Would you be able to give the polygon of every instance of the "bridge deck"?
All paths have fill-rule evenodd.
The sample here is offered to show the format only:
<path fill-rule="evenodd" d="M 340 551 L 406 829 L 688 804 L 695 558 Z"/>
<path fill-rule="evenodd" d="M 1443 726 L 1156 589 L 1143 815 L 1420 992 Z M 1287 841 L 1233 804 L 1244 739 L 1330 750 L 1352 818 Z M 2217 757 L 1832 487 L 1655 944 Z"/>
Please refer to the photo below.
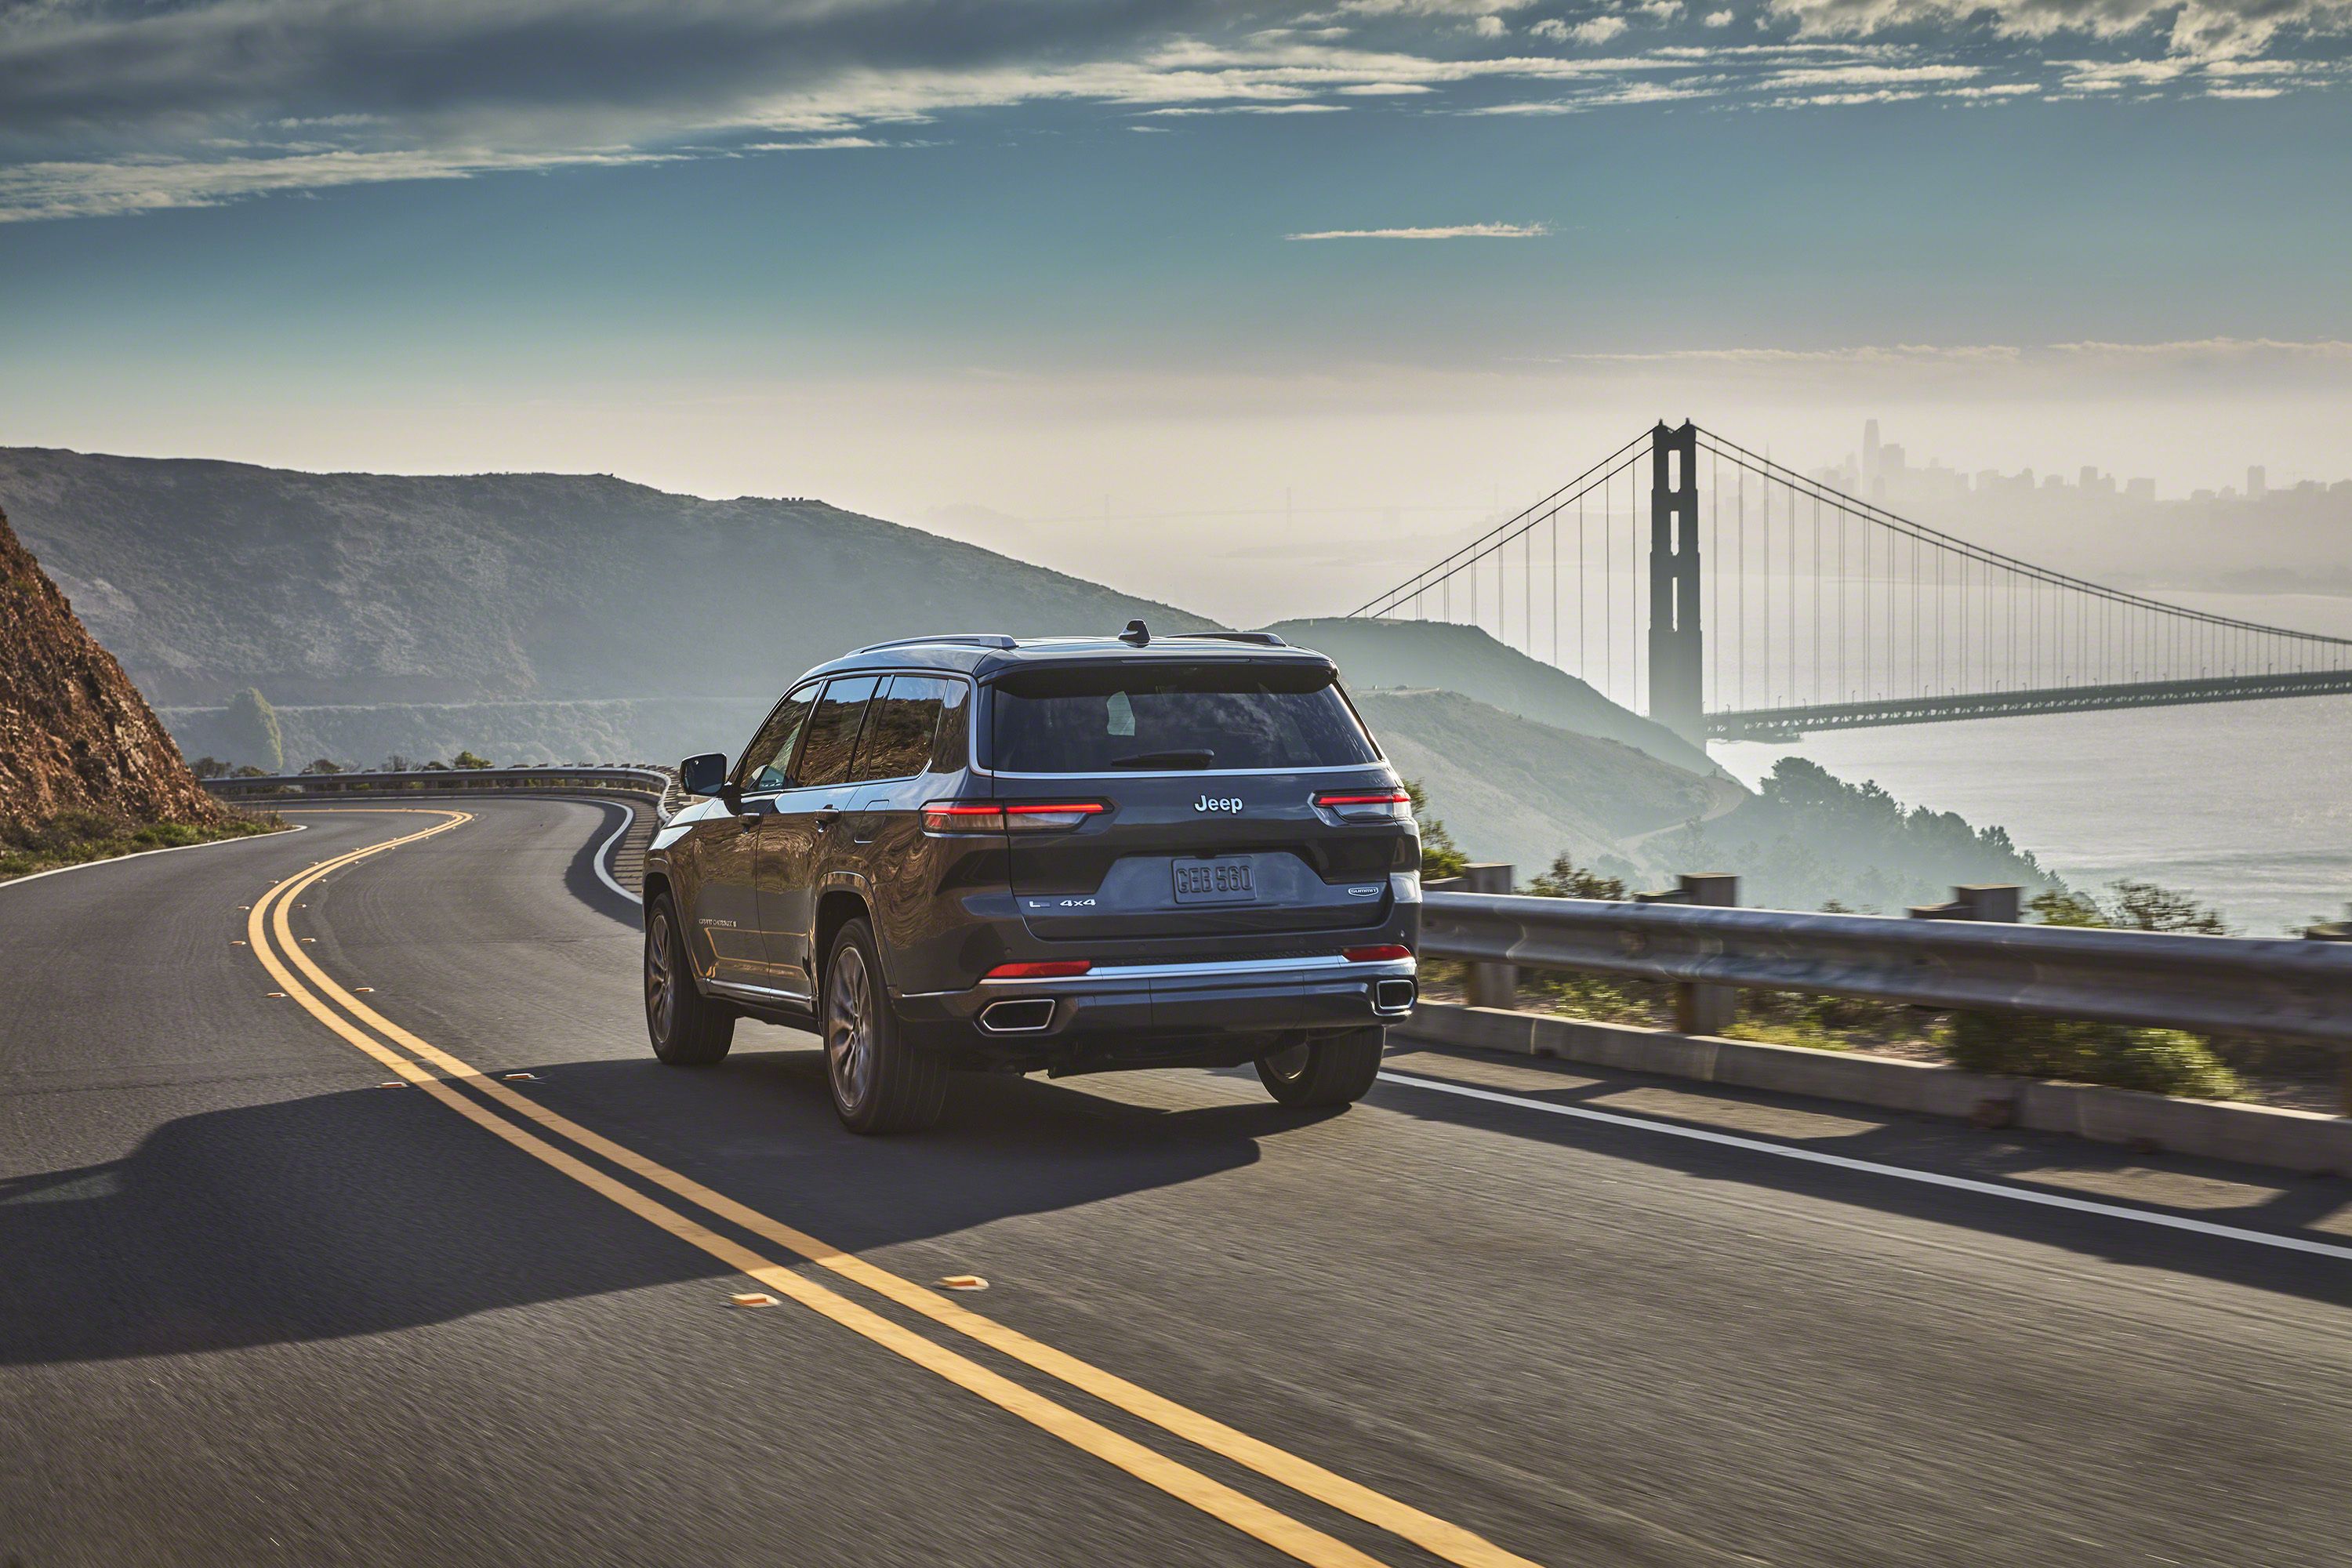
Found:
<path fill-rule="evenodd" d="M 1712 740 L 1785 740 L 1813 731 L 1937 722 L 1968 719 L 2248 700 L 2352 692 L 2352 668 L 2175 680 L 1953 694 L 1872 701 L 1725 710 L 1706 715 L 1706 736 Z"/>

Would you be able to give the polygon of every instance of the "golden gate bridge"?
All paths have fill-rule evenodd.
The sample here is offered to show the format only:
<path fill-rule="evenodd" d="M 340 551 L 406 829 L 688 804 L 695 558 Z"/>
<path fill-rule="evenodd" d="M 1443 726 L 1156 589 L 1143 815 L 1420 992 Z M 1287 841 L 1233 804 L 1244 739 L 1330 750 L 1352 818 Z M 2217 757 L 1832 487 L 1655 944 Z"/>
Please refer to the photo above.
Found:
<path fill-rule="evenodd" d="M 1647 430 L 1549 495 L 1352 612 L 1354 616 L 1475 624 L 1522 653 L 1572 672 L 1689 740 L 1786 739 L 1810 731 L 1982 718 L 2352 692 L 2352 641 L 2181 606 L 2031 563 L 1895 514 L 1688 423 Z"/>

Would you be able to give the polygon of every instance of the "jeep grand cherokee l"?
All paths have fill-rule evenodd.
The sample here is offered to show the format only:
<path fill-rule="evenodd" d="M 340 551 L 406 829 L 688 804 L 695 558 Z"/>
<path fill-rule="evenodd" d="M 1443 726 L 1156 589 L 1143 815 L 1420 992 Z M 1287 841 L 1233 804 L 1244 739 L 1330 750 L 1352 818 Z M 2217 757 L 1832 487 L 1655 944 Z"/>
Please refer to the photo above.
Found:
<path fill-rule="evenodd" d="M 1420 901 L 1418 836 L 1404 789 L 1341 689 L 1331 660 L 1264 633 L 1153 636 L 1139 622 L 1118 637 L 1019 639 L 999 635 L 939 636 L 874 645 L 819 667 L 794 683 L 733 763 L 715 752 L 682 763 L 682 784 L 699 799 L 661 828 L 646 858 L 644 991 L 652 1047 L 662 1062 L 691 1067 L 722 1059 L 740 1016 L 819 1031 L 835 1110 L 852 1131 L 874 1132 L 926 1126 L 939 1115 L 951 1068 L 1076 1073 L 1130 1068 L 1255 1066 L 1270 1093 L 1288 1106 L 1337 1106 L 1362 1097 L 1377 1077 L 1385 1025 L 1412 1006 Z"/>

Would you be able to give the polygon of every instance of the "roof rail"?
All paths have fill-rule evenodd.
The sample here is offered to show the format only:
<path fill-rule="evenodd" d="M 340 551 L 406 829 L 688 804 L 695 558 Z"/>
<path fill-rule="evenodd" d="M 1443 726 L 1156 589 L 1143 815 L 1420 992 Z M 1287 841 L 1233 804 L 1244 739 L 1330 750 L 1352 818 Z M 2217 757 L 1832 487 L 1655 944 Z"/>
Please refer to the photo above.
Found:
<path fill-rule="evenodd" d="M 1234 641 L 1275 647 L 1283 647 L 1290 646 L 1276 634 L 1262 631 L 1198 631 L 1175 634 L 1162 634 L 1166 639 L 1179 638 Z"/>
<path fill-rule="evenodd" d="M 893 639 L 865 646 L 854 651 L 861 653 L 898 647 L 928 645 L 947 645 L 970 646 L 1008 650 L 1018 647 L 1014 638 L 1001 633 L 968 633 L 964 634 L 934 634 Z"/>

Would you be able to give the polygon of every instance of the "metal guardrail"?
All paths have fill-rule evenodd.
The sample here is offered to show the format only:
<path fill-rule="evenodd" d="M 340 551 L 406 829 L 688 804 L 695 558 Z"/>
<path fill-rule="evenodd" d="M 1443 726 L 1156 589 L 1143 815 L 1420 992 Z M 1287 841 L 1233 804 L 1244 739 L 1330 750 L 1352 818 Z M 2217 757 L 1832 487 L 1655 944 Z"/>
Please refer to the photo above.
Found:
<path fill-rule="evenodd" d="M 2211 1033 L 2293 1037 L 2352 1049 L 2352 943 L 2297 939 L 2258 939 L 1657 903 L 1619 902 L 1470 892 L 1430 892 L 1424 897 L 1423 955 L 1528 968 L 1582 971 L 1685 984 L 1818 993 L 1934 1008 L 2055 1016 Z"/>
<path fill-rule="evenodd" d="M 305 798 L 334 798 L 360 795 L 478 794 L 519 790 L 609 790 L 653 795 L 664 818 L 673 814 L 685 801 L 674 769 L 651 765 L 587 765 L 580 766 L 521 766 L 484 769 L 440 769 L 392 772 L 354 770 L 341 773 L 215 778 L 204 781 L 207 788 L 224 799 L 258 803 Z"/>

